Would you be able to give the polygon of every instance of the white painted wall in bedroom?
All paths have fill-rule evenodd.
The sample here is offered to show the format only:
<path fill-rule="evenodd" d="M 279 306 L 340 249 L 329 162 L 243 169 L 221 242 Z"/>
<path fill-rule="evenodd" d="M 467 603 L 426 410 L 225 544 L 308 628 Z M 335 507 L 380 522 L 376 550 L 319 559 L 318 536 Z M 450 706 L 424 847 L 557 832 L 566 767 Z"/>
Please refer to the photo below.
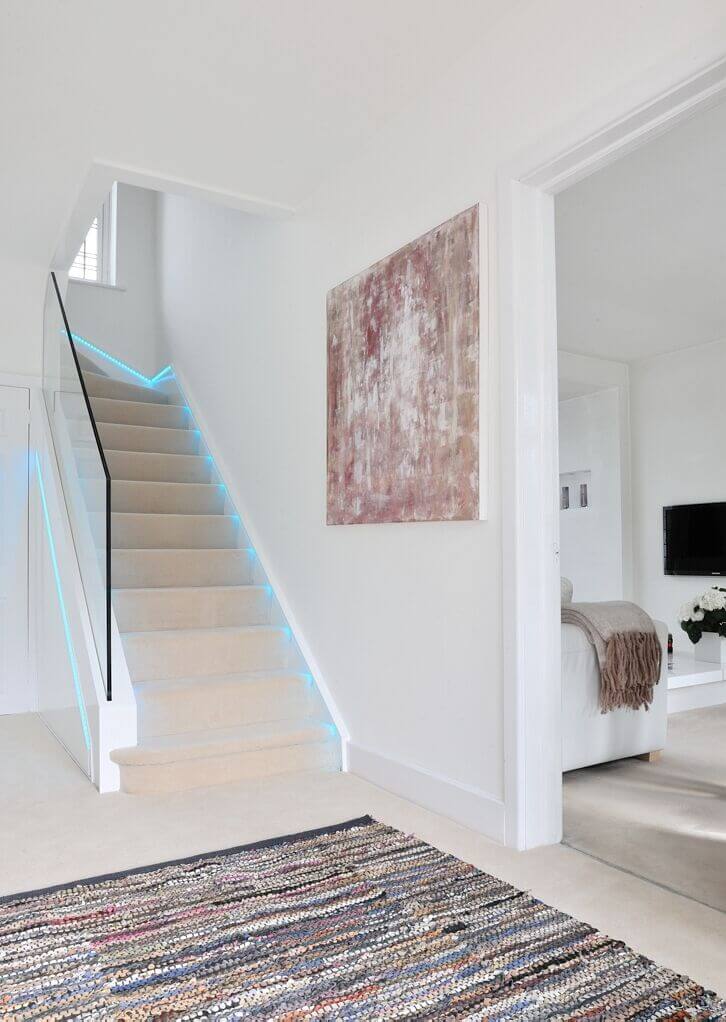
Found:
<path fill-rule="evenodd" d="M 663 569 L 662 508 L 671 504 L 726 500 L 726 411 L 723 398 L 723 382 L 726 377 L 726 344 L 726 340 L 635 362 L 630 368 L 631 394 L 634 537 L 636 591 L 638 600 L 651 615 L 668 623 L 676 645 L 689 650 L 693 648 L 678 622 L 678 611 L 681 605 L 714 582 L 712 578 L 665 576 Z"/>
<path fill-rule="evenodd" d="M 117 193 L 117 282 L 120 287 L 116 289 L 92 286 L 70 278 L 66 298 L 66 307 L 71 329 L 147 375 L 154 375 L 162 366 L 164 356 L 159 317 L 156 242 L 156 192 L 119 183 Z"/>
<path fill-rule="evenodd" d="M 559 442 L 560 474 L 590 471 L 588 508 L 579 508 L 577 493 L 571 494 L 569 510 L 560 510 L 560 556 L 561 574 L 573 582 L 575 601 L 617 600 L 623 598 L 623 558 L 620 423 L 619 394 L 617 388 L 611 388 L 559 402 Z"/>

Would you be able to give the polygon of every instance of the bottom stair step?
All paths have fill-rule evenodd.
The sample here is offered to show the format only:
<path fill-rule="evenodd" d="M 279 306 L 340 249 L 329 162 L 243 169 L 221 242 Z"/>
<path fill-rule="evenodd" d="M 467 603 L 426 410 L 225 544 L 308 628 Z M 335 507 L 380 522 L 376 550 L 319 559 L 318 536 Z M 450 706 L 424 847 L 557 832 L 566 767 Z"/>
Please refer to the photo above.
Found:
<path fill-rule="evenodd" d="M 263 670 L 255 672 L 214 676 L 140 682 L 134 685 L 138 709 L 140 741 L 159 736 L 188 732 L 284 720 L 325 719 L 325 708 L 310 675 L 304 672 Z"/>
<path fill-rule="evenodd" d="M 316 720 L 279 721 L 148 738 L 136 746 L 114 750 L 110 758 L 119 765 L 122 791 L 131 794 L 162 793 L 216 785 L 298 771 L 328 771 L 340 769 L 340 741 L 332 724 Z"/>

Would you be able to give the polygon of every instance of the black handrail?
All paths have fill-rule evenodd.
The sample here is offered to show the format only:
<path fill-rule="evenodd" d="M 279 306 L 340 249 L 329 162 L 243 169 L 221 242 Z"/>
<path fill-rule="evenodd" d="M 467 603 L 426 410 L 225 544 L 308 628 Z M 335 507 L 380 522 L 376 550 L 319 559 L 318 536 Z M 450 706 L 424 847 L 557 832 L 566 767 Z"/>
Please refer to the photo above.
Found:
<path fill-rule="evenodd" d="M 86 387 L 77 352 L 58 285 L 55 273 L 51 271 L 51 277 L 62 316 L 63 322 L 94 436 L 100 460 L 104 471 L 106 498 L 105 502 L 106 520 L 106 656 L 107 663 L 106 678 L 106 697 L 109 702 L 112 698 L 112 656 L 111 627 L 112 615 L 111 592 L 111 568 L 112 564 L 111 547 L 111 477 L 92 408 Z"/>

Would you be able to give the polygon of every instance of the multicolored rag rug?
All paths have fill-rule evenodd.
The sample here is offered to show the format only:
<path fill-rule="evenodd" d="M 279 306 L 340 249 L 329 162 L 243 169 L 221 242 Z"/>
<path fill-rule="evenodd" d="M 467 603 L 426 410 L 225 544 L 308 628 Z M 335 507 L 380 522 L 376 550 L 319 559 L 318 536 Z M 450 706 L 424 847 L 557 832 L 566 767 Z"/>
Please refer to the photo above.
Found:
<path fill-rule="evenodd" d="M 520 891 L 408 835 L 366 818 L 327 829 L 12 898 L 0 902 L 0 1019 L 89 1020 L 286 1020 L 478 1019 L 485 1020 L 726 1020 L 726 1005 L 694 983 L 656 965 L 617 942 Z"/>

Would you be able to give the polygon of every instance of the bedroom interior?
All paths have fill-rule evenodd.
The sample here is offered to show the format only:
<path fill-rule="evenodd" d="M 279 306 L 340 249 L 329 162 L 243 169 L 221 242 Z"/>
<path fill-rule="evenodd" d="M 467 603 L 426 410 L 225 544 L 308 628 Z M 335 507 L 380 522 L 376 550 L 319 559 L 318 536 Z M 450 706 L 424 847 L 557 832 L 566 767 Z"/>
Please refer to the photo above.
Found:
<path fill-rule="evenodd" d="M 726 873 L 722 868 L 726 831 L 726 661 L 719 629 L 726 617 L 726 581 L 726 454 L 726 413 L 721 395 L 726 359 L 726 300 L 722 277 L 726 259 L 726 208 L 722 188 L 726 166 L 726 106 L 723 102 L 693 116 L 560 194 L 556 200 L 560 524 L 564 843 L 722 911 L 726 911 Z"/>

